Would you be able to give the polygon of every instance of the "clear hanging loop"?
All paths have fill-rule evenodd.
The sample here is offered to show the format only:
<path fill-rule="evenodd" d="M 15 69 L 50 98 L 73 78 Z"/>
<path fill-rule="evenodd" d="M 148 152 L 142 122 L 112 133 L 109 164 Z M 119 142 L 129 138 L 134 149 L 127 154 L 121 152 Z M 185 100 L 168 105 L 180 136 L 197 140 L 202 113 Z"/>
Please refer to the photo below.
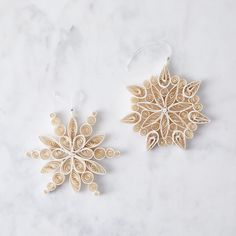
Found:
<path fill-rule="evenodd" d="M 85 100 L 85 93 L 81 90 L 77 90 L 69 96 L 62 95 L 59 91 L 54 91 L 53 94 L 55 104 L 60 104 L 60 106 L 68 107 L 69 105 L 69 110 L 70 110 L 72 114 L 72 116 L 76 108 L 79 109 L 81 108 L 83 103 Z"/>
<path fill-rule="evenodd" d="M 160 42 L 149 43 L 137 49 L 128 61 L 126 67 L 127 71 L 132 72 L 136 72 L 134 71 L 141 73 L 145 71 L 149 73 L 154 74 L 157 72 L 158 67 L 160 71 L 164 64 L 165 64 L 170 60 L 172 53 L 172 49 L 169 43 L 168 43 L 164 41 L 158 41 Z M 142 53 L 142 57 L 138 57 L 141 55 Z M 135 64 L 139 66 L 134 66 Z"/>

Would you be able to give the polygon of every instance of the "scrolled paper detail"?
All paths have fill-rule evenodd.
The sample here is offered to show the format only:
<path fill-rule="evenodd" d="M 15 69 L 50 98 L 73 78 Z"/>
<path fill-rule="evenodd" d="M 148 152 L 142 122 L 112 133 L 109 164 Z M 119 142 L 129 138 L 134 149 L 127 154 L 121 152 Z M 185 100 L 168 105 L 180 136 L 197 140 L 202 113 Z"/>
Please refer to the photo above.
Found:
<path fill-rule="evenodd" d="M 146 146 L 147 150 L 151 150 L 156 146 L 164 146 L 174 144 L 184 149 L 186 148 L 186 139 L 192 139 L 197 128 L 197 125 L 201 124 L 205 124 L 209 122 L 208 118 L 200 112 L 203 108 L 202 104 L 199 103 L 200 98 L 196 95 L 200 85 L 200 81 L 194 81 L 189 83 L 185 80 L 176 75 L 171 76 L 166 65 L 164 67 L 159 76 L 152 76 L 150 80 L 144 81 L 143 86 L 135 86 L 127 87 L 134 97 L 131 98 L 132 102 L 132 110 L 135 111 L 122 119 L 122 122 L 130 124 L 134 124 L 134 131 L 138 132 L 142 135 L 147 137 Z"/>
<path fill-rule="evenodd" d="M 36 159 L 49 160 L 43 167 L 41 171 L 43 173 L 49 173 L 53 172 L 52 181 L 48 183 L 44 192 L 47 193 L 52 192 L 65 182 L 67 176 L 69 176 L 69 182 L 73 190 L 77 192 L 80 191 L 82 184 L 86 184 L 91 192 L 99 196 L 98 186 L 94 180 L 96 175 L 104 175 L 106 172 L 105 168 L 97 162 L 106 157 L 111 158 L 119 155 L 120 153 L 112 148 L 108 148 L 100 147 L 105 137 L 104 135 L 96 135 L 92 136 L 92 126 L 96 124 L 96 119 L 97 113 L 94 112 L 88 117 L 86 122 L 79 127 L 77 123 L 76 118 L 72 115 L 67 125 L 62 124 L 61 119 L 54 113 L 50 114 L 51 122 L 55 127 L 54 132 L 57 137 L 57 139 L 46 137 L 48 136 L 40 136 L 41 142 L 47 147 L 41 150 L 34 150 L 26 153 L 27 156 Z"/>

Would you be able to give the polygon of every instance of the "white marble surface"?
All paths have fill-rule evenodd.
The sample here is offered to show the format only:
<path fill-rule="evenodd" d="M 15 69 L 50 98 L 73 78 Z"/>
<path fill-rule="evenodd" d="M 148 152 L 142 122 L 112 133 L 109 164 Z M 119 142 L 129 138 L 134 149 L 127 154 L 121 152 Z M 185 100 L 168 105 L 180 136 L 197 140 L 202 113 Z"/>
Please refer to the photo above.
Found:
<path fill-rule="evenodd" d="M 198 0 L 150 0 L 144 1 L 134 0 L 98 1 L 77 0 L 0 0 L 0 7 L 0 144 L 1 157 L 0 174 L 0 227 L 2 236 L 52 235 L 101 236 L 105 235 L 140 236 L 236 236 L 236 127 L 235 120 L 236 96 L 235 92 L 236 80 L 235 74 L 236 60 L 236 2 L 232 0 L 218 0 L 212 1 Z M 138 85 L 152 73 L 148 63 L 135 67 L 140 71 L 134 77 L 125 68 L 127 61 L 136 49 L 151 42 L 155 42 L 166 40 L 172 47 L 171 71 L 190 80 L 198 79 L 203 81 L 200 91 L 201 100 L 205 106 L 204 111 L 211 119 L 212 123 L 199 129 L 185 152 L 175 147 L 162 148 L 151 152 L 145 152 L 145 139 L 133 132 L 131 126 L 120 123 L 120 118 L 129 112 L 129 94 L 124 87 L 133 79 Z M 119 149 L 124 153 L 121 157 L 113 160 L 106 160 L 105 165 L 110 173 L 98 179 L 103 194 L 99 197 L 95 197 L 86 190 L 76 195 L 67 184 L 52 195 L 45 196 L 42 190 L 51 177 L 39 173 L 44 162 L 27 159 L 24 155 L 25 151 L 32 148 L 42 147 L 37 137 L 41 134 L 48 134 L 52 132 L 48 115 L 51 111 L 66 112 L 70 107 L 70 100 L 78 90 L 85 91 L 86 98 L 77 113 L 81 122 L 90 112 L 96 110 L 100 113 L 97 131 L 107 133 L 106 144 Z M 58 99 L 54 93 L 59 93 L 64 99 Z M 156 65 L 156 69 L 160 71 L 160 66 Z"/>

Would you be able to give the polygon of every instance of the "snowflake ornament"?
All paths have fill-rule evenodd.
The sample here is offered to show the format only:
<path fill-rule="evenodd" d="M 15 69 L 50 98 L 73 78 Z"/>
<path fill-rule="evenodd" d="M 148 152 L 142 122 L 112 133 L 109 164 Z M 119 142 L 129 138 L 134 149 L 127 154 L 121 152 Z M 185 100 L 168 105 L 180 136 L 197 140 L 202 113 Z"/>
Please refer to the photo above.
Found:
<path fill-rule="evenodd" d="M 44 192 L 47 193 L 54 191 L 59 185 L 63 184 L 67 176 L 69 177 L 69 181 L 74 191 L 80 191 L 82 183 L 88 186 L 90 191 L 98 195 L 99 193 L 97 184 L 94 181 L 94 174 L 101 175 L 107 174 L 105 168 L 97 162 L 105 158 L 111 158 L 119 155 L 119 151 L 116 151 L 112 148 L 105 148 L 100 146 L 104 139 L 104 135 L 96 135 L 92 136 L 93 129 L 92 127 L 96 122 L 96 113 L 94 113 L 88 117 L 87 121 L 79 127 L 72 111 L 72 115 L 68 123 L 67 127 L 63 124 L 58 116 L 54 113 L 50 114 L 51 122 L 55 127 L 54 132 L 58 139 L 51 138 L 44 136 L 39 137 L 41 141 L 47 147 L 41 150 L 35 150 L 27 152 L 27 156 L 35 159 L 50 160 L 42 169 L 40 173 L 47 173 L 54 172 L 51 182 L 49 182 Z"/>
<path fill-rule="evenodd" d="M 145 81 L 143 86 L 129 86 L 128 89 L 134 96 L 132 99 L 132 108 L 133 112 L 123 118 L 122 121 L 130 124 L 134 124 L 134 131 L 146 136 L 147 138 L 146 145 L 148 150 L 150 150 L 156 146 L 161 146 L 170 145 L 174 143 L 182 149 L 186 149 L 186 139 L 190 139 L 193 138 L 193 132 L 197 130 L 197 125 L 201 124 L 205 124 L 209 122 L 209 119 L 201 113 L 203 106 L 199 102 L 199 98 L 196 94 L 200 86 L 200 81 L 194 81 L 189 83 L 185 80 L 178 77 L 180 76 L 170 76 L 167 66 L 165 66 L 161 72 L 159 77 L 153 76 L 149 81 Z"/>

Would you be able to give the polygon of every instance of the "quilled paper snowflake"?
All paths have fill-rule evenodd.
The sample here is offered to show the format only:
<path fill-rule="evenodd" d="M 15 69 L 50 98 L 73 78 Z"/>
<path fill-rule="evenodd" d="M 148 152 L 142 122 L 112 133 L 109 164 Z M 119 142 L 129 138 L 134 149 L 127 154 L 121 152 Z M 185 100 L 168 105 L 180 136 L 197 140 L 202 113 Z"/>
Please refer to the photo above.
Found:
<path fill-rule="evenodd" d="M 149 81 L 145 81 L 143 86 L 129 86 L 128 89 L 134 96 L 132 99 L 132 110 L 134 111 L 122 119 L 124 123 L 134 124 L 134 131 L 138 132 L 142 135 L 148 136 L 147 137 L 146 145 L 148 150 L 153 149 L 156 145 L 161 146 L 175 144 L 184 149 L 186 148 L 186 139 L 190 139 L 193 138 L 193 132 L 197 130 L 197 125 L 208 123 L 209 119 L 201 113 L 203 105 L 199 103 L 199 98 L 196 94 L 200 86 L 200 81 L 194 81 L 189 83 L 185 80 L 181 79 L 177 76 L 170 76 L 167 66 L 165 66 L 161 72 L 159 77 L 154 76 Z"/>
<path fill-rule="evenodd" d="M 89 190 L 98 195 L 99 193 L 97 184 L 94 181 L 94 174 L 103 175 L 107 172 L 101 164 L 97 163 L 106 157 L 111 158 L 119 155 L 119 151 L 116 151 L 112 148 L 105 148 L 100 146 L 104 139 L 104 135 L 96 135 L 92 136 L 93 129 L 92 127 L 96 122 L 96 113 L 94 113 L 88 117 L 87 121 L 81 125 L 79 129 L 77 123 L 76 118 L 72 115 L 66 127 L 55 113 L 50 114 L 51 122 L 55 127 L 54 132 L 58 139 L 51 138 L 44 136 L 39 137 L 41 141 L 47 147 L 41 150 L 35 150 L 27 152 L 27 156 L 35 159 L 50 160 L 42 169 L 40 173 L 47 173 L 54 172 L 51 182 L 49 182 L 44 192 L 48 193 L 56 189 L 59 185 L 63 184 L 67 176 L 69 177 L 69 181 L 72 187 L 76 191 L 80 191 L 81 185 L 83 183 L 89 187 Z"/>

